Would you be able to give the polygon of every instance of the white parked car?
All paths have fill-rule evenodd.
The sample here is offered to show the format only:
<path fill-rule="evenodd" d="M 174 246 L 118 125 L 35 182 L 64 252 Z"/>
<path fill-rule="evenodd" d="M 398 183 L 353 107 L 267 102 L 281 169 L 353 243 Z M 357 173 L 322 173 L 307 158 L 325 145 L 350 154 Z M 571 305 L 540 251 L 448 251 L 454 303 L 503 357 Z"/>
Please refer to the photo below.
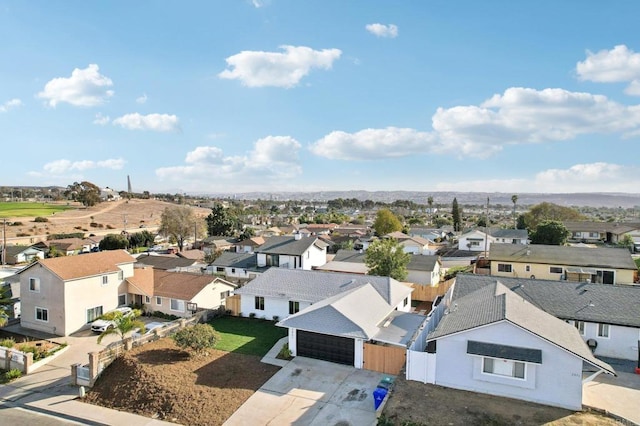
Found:
<path fill-rule="evenodd" d="M 166 323 L 158 322 L 151 322 L 145 325 L 145 333 L 143 334 L 140 333 L 140 329 L 137 329 L 132 332 L 132 337 L 135 338 L 139 338 L 147 335 L 152 334 L 154 329 L 163 327 L 167 324 Z"/>
<path fill-rule="evenodd" d="M 91 330 L 94 332 L 101 333 L 111 328 L 115 327 L 115 323 L 111 320 L 99 319 L 91 323 Z M 123 316 L 129 316 L 134 314 L 132 308 L 124 306 L 126 307 L 119 307 L 109 312 L 121 312 Z"/>

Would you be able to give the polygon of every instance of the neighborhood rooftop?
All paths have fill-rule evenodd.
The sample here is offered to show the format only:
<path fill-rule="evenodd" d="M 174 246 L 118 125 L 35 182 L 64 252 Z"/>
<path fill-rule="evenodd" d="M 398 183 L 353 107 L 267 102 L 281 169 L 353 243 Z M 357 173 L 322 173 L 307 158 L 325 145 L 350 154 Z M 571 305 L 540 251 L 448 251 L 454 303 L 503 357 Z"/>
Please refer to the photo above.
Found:
<path fill-rule="evenodd" d="M 63 280 L 69 280 L 100 275 L 107 273 L 119 272 L 120 270 L 117 265 L 128 263 L 134 263 L 135 259 L 124 250 L 113 250 L 86 254 L 75 256 L 67 256 L 54 258 L 42 259 L 32 264 L 22 271 L 40 265 L 46 268 Z"/>
<path fill-rule="evenodd" d="M 256 249 L 257 253 L 279 254 L 286 255 L 301 255 L 314 244 L 320 248 L 326 247 L 326 244 L 315 237 L 311 237 L 279 236 L 275 236 L 267 239 L 263 245 Z"/>

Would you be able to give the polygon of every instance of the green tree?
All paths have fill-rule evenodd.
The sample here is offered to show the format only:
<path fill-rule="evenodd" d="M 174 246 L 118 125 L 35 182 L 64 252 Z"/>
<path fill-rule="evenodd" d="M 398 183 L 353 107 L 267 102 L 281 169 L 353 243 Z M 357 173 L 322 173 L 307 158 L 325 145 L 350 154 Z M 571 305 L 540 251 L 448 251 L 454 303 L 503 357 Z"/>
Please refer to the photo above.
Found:
<path fill-rule="evenodd" d="M 518 201 L 518 195 L 514 194 L 513 196 L 512 194 L 511 200 L 513 204 L 513 207 L 512 216 L 514 220 L 514 228 L 517 229 L 516 209 L 517 199 Z"/>
<path fill-rule="evenodd" d="M 205 219 L 207 227 L 208 236 L 230 236 L 234 235 L 238 228 L 238 219 L 227 211 L 222 204 L 216 203 L 212 208 L 210 214 Z"/>
<path fill-rule="evenodd" d="M 395 239 L 388 238 L 374 241 L 367 249 L 365 255 L 365 263 L 369 270 L 368 275 L 387 276 L 395 279 L 401 281 L 405 280 L 408 274 L 407 266 L 411 258 L 411 253 L 405 253 L 401 244 Z"/>
<path fill-rule="evenodd" d="M 68 197 L 76 201 L 80 202 L 86 207 L 90 207 L 100 203 L 100 188 L 91 182 L 84 181 L 79 183 L 75 182 L 71 185 L 68 186 L 64 193 Z"/>
<path fill-rule="evenodd" d="M 402 223 L 395 214 L 388 209 L 381 209 L 377 211 L 376 218 L 373 225 L 376 235 L 381 236 L 385 235 L 392 232 L 401 231 L 403 226 Z"/>
<path fill-rule="evenodd" d="M 561 221 L 546 220 L 540 223 L 539 223 L 534 232 L 530 233 L 530 237 L 532 244 L 564 245 L 570 233 Z"/>
<path fill-rule="evenodd" d="M 243 240 L 251 238 L 255 236 L 255 231 L 252 227 L 248 226 L 246 226 L 241 233 L 240 233 L 238 238 L 242 241 Z"/>
<path fill-rule="evenodd" d="M 4 327 L 8 321 L 8 311 L 11 304 L 11 300 L 9 294 L 10 286 L 6 285 L 0 285 L 0 327 Z"/>
<path fill-rule="evenodd" d="M 547 202 L 543 202 L 530 208 L 530 210 L 524 214 L 524 220 L 528 229 L 531 231 L 535 230 L 539 223 L 550 220 L 553 221 L 578 221 L 586 219 L 581 213 L 574 209 Z"/>
<path fill-rule="evenodd" d="M 452 203 L 452 218 L 454 230 L 455 231 L 457 232 L 461 230 L 461 216 L 462 214 L 461 209 L 458 204 L 457 198 L 454 197 L 454 199 Z"/>
<path fill-rule="evenodd" d="M 159 229 L 159 233 L 166 235 L 174 239 L 178 245 L 179 251 L 183 250 L 185 240 L 192 235 L 199 225 L 198 220 L 194 213 L 193 209 L 190 206 L 182 205 L 180 206 L 172 206 L 165 208 L 161 216 L 161 224 Z"/>
<path fill-rule="evenodd" d="M 633 251 L 634 243 L 633 237 L 632 236 L 628 234 L 624 234 L 623 238 L 620 240 L 618 244 L 622 247 L 624 247 L 630 250 L 631 251 Z"/>
<path fill-rule="evenodd" d="M 188 349 L 192 354 L 199 355 L 206 354 L 207 350 L 213 348 L 218 339 L 218 335 L 212 326 L 208 324 L 197 324 L 191 327 L 187 327 L 179 331 L 172 336 L 173 339 L 178 346 L 184 349 Z"/>
<path fill-rule="evenodd" d="M 129 248 L 129 240 L 126 235 L 118 234 L 108 234 L 100 241 L 99 246 L 100 250 L 104 251 L 105 250 L 112 250 L 125 249 Z"/>
<path fill-rule="evenodd" d="M 144 322 L 139 319 L 142 313 L 139 309 L 133 309 L 131 315 L 125 315 L 119 311 L 115 311 L 104 314 L 100 319 L 101 319 L 113 322 L 114 326 L 107 329 L 98 336 L 97 342 L 100 344 L 104 337 L 114 334 L 120 336 L 121 340 L 124 340 L 126 334 L 134 330 L 139 329 L 141 334 L 145 332 L 146 330 Z"/>

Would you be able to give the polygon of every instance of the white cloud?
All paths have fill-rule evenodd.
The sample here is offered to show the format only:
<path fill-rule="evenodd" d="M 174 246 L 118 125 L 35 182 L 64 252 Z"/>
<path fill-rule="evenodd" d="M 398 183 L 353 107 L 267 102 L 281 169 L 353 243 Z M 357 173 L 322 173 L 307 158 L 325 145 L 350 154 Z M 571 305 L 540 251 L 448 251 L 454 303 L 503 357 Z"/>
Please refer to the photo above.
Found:
<path fill-rule="evenodd" d="M 398 27 L 392 23 L 387 25 L 378 23 L 370 24 L 365 26 L 366 30 L 371 33 L 379 37 L 390 38 L 394 38 L 398 36 Z"/>
<path fill-rule="evenodd" d="M 579 79 L 585 81 L 603 82 L 607 83 L 612 82 L 630 82 L 630 84 L 625 90 L 626 95 L 640 96 L 640 53 L 636 53 L 625 45 L 618 45 L 610 50 L 602 50 L 596 53 L 587 51 L 587 57 L 584 61 L 576 63 L 576 71 Z"/>
<path fill-rule="evenodd" d="M 366 129 L 353 133 L 338 131 L 332 132 L 311 145 L 310 149 L 314 154 L 332 159 L 353 160 L 366 160 L 382 158 L 401 157 L 428 152 L 432 149 L 431 145 L 435 139 L 434 133 L 420 132 L 414 129 L 406 128 L 387 127 L 383 129 Z"/>
<path fill-rule="evenodd" d="M 136 103 L 140 104 L 144 104 L 146 103 L 148 98 L 146 94 L 143 94 L 143 95 L 137 98 L 136 99 Z"/>
<path fill-rule="evenodd" d="M 23 105 L 22 101 L 18 98 L 14 98 L 14 99 L 9 100 L 4 103 L 0 105 L 0 113 L 4 113 L 9 111 L 9 110 Z"/>
<path fill-rule="evenodd" d="M 43 170 L 48 174 L 59 175 L 75 171 L 83 171 L 93 169 L 102 169 L 121 170 L 124 166 L 125 160 L 121 158 L 117 159 L 111 159 L 96 161 L 90 160 L 72 161 L 65 159 L 56 160 L 48 163 L 43 166 Z"/>
<path fill-rule="evenodd" d="M 424 153 L 452 154 L 458 156 L 488 157 L 509 145 L 556 142 L 573 139 L 583 134 L 620 134 L 624 137 L 634 137 L 640 130 L 640 105 L 627 106 L 612 101 L 603 96 L 556 89 L 537 90 L 528 88 L 509 88 L 502 94 L 498 94 L 477 106 L 458 106 L 450 108 L 438 108 L 432 119 L 432 130 L 427 132 L 411 129 L 367 129 L 352 134 L 334 131 L 311 145 L 310 150 L 318 155 L 334 159 L 370 159 L 396 157 Z"/>
<path fill-rule="evenodd" d="M 268 136 L 255 142 L 253 149 L 245 155 L 225 156 L 220 148 L 211 146 L 201 146 L 187 153 L 185 160 L 186 165 L 160 168 L 156 170 L 156 174 L 160 179 L 172 182 L 182 188 L 189 188 L 200 191 L 213 185 L 225 185 L 233 184 L 233 188 L 241 188 L 244 184 L 263 185 L 276 182 L 285 185 L 287 180 L 299 175 L 302 171 L 299 162 L 298 154 L 301 147 L 300 143 L 288 136 Z"/>
<path fill-rule="evenodd" d="M 246 87 L 268 87 L 266 86 L 289 88 L 296 86 L 311 70 L 315 68 L 327 70 L 331 68 L 334 61 L 340 58 L 342 52 L 338 49 L 330 49 L 316 50 L 303 46 L 286 46 L 279 46 L 284 52 L 243 51 L 226 59 L 227 69 L 218 74 L 219 78 L 240 80 Z"/>
<path fill-rule="evenodd" d="M 111 79 L 100 74 L 98 65 L 94 64 L 90 64 L 87 68 L 83 69 L 76 68 L 72 72 L 71 77 L 67 78 L 63 77 L 54 78 L 46 84 L 43 91 L 38 93 L 38 97 L 45 99 L 50 106 L 54 107 L 59 103 L 65 102 L 75 106 L 80 106 L 89 107 L 103 104 L 106 100 L 114 94 L 113 90 L 108 89 L 114 84 Z"/>
<path fill-rule="evenodd" d="M 126 129 L 133 130 L 149 130 L 161 132 L 179 131 L 180 130 L 178 117 L 176 115 L 162 114 L 154 114 L 142 115 L 138 113 L 131 113 L 115 119 L 113 121 L 113 125 L 118 125 Z"/>
<path fill-rule="evenodd" d="M 266 6 L 270 2 L 267 0 L 251 0 L 251 4 L 256 8 L 261 8 Z"/>
<path fill-rule="evenodd" d="M 577 164 L 564 169 L 550 169 L 544 170 L 529 178 L 511 179 L 496 179 L 444 182 L 439 183 L 435 185 L 435 190 L 442 191 L 473 191 L 486 192 L 488 188 L 502 192 L 560 193 L 589 192 L 620 192 L 637 193 L 637 184 L 628 176 L 637 176 L 640 172 L 640 166 L 627 166 L 609 163 L 597 162 L 598 163 Z"/>
<path fill-rule="evenodd" d="M 93 122 L 95 124 L 104 126 L 110 122 L 110 117 L 108 116 L 104 116 L 100 113 L 97 113 Z"/>

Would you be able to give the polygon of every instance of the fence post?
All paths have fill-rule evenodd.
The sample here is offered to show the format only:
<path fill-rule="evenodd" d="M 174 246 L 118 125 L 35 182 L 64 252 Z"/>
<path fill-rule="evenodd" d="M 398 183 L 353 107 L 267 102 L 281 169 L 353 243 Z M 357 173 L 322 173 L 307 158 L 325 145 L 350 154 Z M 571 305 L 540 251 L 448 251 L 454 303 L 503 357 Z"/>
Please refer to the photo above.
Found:
<path fill-rule="evenodd" d="M 89 352 L 89 374 L 90 386 L 93 386 L 94 381 L 97 379 L 99 372 L 99 360 L 100 352 Z"/>
<path fill-rule="evenodd" d="M 10 366 L 11 359 L 12 355 L 12 350 L 8 348 L 5 351 L 5 364 L 3 367 L 3 368 L 5 371 L 9 371 L 11 369 Z"/>
<path fill-rule="evenodd" d="M 78 373 L 78 367 L 82 365 L 78 363 L 71 365 L 71 379 L 72 385 L 78 385 L 77 379 Z"/>
<path fill-rule="evenodd" d="M 23 353 L 23 365 L 24 373 L 25 375 L 29 374 L 29 372 L 33 363 L 33 353 L 29 352 L 30 353 Z"/>
<path fill-rule="evenodd" d="M 124 340 L 124 347 L 127 352 L 133 348 L 133 341 L 132 337 L 129 337 Z"/>

